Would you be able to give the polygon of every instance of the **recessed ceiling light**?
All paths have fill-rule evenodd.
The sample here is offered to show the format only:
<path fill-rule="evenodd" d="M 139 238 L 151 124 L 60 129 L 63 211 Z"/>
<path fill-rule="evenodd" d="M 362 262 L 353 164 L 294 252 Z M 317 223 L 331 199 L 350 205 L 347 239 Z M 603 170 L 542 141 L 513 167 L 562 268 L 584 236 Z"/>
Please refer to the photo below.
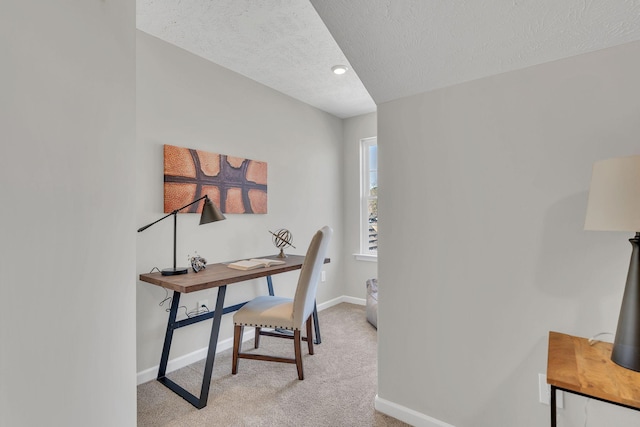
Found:
<path fill-rule="evenodd" d="M 348 69 L 348 67 L 343 65 L 336 65 L 331 68 L 331 69 L 335 74 L 340 75 L 344 74 Z"/>

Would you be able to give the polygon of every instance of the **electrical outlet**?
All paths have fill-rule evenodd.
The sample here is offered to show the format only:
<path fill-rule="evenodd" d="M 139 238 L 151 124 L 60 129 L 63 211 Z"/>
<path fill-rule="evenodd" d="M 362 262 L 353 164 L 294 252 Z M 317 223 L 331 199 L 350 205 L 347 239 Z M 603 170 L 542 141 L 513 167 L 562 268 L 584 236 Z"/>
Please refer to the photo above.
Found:
<path fill-rule="evenodd" d="M 321 274 L 321 282 L 325 282 L 326 280 L 326 271 L 322 271 Z"/>
<path fill-rule="evenodd" d="M 197 309 L 198 313 L 202 313 L 207 312 L 208 308 L 208 300 L 204 299 L 205 300 L 199 300 L 197 303 Z"/>
<path fill-rule="evenodd" d="M 539 402 L 550 406 L 551 390 L 551 386 L 547 382 L 545 374 L 539 373 Z M 556 408 L 563 408 L 563 392 L 556 389 Z"/>

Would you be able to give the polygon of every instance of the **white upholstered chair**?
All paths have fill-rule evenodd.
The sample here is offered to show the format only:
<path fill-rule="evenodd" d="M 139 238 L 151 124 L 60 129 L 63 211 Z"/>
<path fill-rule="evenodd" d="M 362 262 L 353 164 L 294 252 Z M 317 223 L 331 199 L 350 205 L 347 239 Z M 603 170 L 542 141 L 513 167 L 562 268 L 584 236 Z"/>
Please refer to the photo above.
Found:
<path fill-rule="evenodd" d="M 307 340 L 309 353 L 313 355 L 312 321 L 316 292 L 329 241 L 332 234 L 332 228 L 325 226 L 315 234 L 310 244 L 302 266 L 295 294 L 293 299 L 274 296 L 260 296 L 250 301 L 234 314 L 234 342 L 232 368 L 232 374 L 236 374 L 240 358 L 296 364 L 299 379 L 304 380 L 301 350 L 301 340 Z M 291 359 L 251 353 L 241 353 L 241 346 L 244 326 L 255 327 L 255 348 L 258 348 L 260 335 L 266 335 L 293 339 L 295 358 Z M 262 331 L 262 327 L 266 328 L 281 329 L 293 331 L 293 336 L 289 335 Z M 301 330 L 306 323 L 306 337 L 301 337 Z"/>

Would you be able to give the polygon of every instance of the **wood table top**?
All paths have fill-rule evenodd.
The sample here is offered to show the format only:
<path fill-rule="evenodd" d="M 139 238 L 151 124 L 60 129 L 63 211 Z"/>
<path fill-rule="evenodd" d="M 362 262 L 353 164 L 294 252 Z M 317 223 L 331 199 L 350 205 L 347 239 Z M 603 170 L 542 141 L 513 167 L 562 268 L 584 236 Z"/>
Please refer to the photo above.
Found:
<path fill-rule="evenodd" d="M 276 265 L 269 267 L 265 267 L 249 270 L 238 270 L 228 267 L 228 264 L 237 260 L 227 262 L 211 264 L 207 264 L 206 268 L 196 273 L 190 268 L 187 274 L 168 276 L 164 276 L 159 272 L 140 274 L 139 279 L 145 282 L 183 293 L 188 293 L 239 282 L 301 269 L 305 257 L 298 255 L 289 255 L 285 258 L 279 258 L 275 255 L 269 255 L 254 258 L 267 258 L 285 261 L 285 264 Z M 325 258 L 325 263 L 329 263 L 331 259 Z"/>
<path fill-rule="evenodd" d="M 611 361 L 612 344 L 598 341 L 590 346 L 588 339 L 555 332 L 549 332 L 548 362 L 547 369 L 547 382 L 554 386 L 586 395 L 629 406 L 640 409 L 640 373 L 620 366 Z"/>

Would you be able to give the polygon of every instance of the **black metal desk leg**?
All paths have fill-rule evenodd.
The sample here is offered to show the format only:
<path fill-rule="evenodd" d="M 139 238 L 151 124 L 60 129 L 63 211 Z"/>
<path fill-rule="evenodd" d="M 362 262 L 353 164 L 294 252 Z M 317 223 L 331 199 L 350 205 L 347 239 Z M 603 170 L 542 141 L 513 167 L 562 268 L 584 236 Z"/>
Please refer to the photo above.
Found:
<path fill-rule="evenodd" d="M 268 291 L 270 296 L 275 296 L 273 287 L 272 278 L 271 276 L 266 276 L 268 288 Z"/>
<path fill-rule="evenodd" d="M 551 384 L 550 391 L 551 395 L 550 396 L 550 401 L 551 421 L 551 427 L 556 427 L 556 387 L 552 385 Z"/>
<path fill-rule="evenodd" d="M 320 329 L 318 321 L 317 305 L 315 301 L 314 302 L 313 321 L 314 322 L 315 334 L 316 338 L 314 342 L 316 344 L 321 344 L 321 340 Z"/>
<path fill-rule="evenodd" d="M 161 358 L 157 378 L 158 379 L 165 377 L 168 360 L 169 356 L 169 352 L 171 347 L 172 338 L 174 330 L 174 325 L 177 314 L 179 303 L 180 293 L 174 290 L 170 311 Z"/>
<path fill-rule="evenodd" d="M 224 302 L 226 291 L 226 285 L 219 287 L 217 297 L 210 337 L 208 352 L 205 367 L 198 409 L 202 408 L 206 406 L 208 397 L 214 363 L 219 333 L 224 306 Z"/>

